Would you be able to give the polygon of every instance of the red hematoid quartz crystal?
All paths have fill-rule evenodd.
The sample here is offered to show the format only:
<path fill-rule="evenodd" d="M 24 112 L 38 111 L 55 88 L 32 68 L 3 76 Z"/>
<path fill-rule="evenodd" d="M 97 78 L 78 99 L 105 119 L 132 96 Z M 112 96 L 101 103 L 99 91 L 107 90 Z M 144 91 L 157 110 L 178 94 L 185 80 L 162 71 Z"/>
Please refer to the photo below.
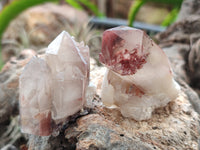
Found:
<path fill-rule="evenodd" d="M 118 34 L 116 34 L 115 30 L 109 30 L 105 32 L 104 32 L 103 36 L 102 45 L 102 52 L 100 55 L 100 61 L 105 64 L 112 68 L 115 72 L 119 73 L 122 75 L 128 75 L 135 74 L 137 69 L 140 69 L 145 62 L 146 64 L 146 58 L 148 55 L 148 53 L 145 53 L 141 55 L 138 54 L 139 44 L 139 43 L 130 49 L 128 50 L 129 46 L 128 48 L 129 45 L 125 45 L 126 43 Z M 127 34 L 127 36 L 129 31 L 118 30 L 118 32 L 116 33 L 126 34 Z"/>
<path fill-rule="evenodd" d="M 104 77 L 102 88 L 102 95 L 101 93 L 102 100 L 105 105 L 110 106 L 114 105 L 119 107 L 122 113 L 125 117 L 129 117 L 133 118 L 137 120 L 142 120 L 149 119 L 153 110 L 158 107 L 164 106 L 170 101 L 175 99 L 178 95 L 179 88 L 178 84 L 174 80 L 172 74 L 171 68 L 167 57 L 161 49 L 141 30 L 136 29 L 128 27 L 118 27 L 111 29 L 107 30 L 103 33 L 102 48 L 100 55 L 100 62 L 106 65 L 107 71 Z"/>
<path fill-rule="evenodd" d="M 65 121 L 70 116 L 81 110 L 85 102 L 85 95 L 86 89 L 88 85 L 89 79 L 89 48 L 82 43 L 76 42 L 67 32 L 63 31 L 48 47 L 44 59 L 36 57 L 32 58 L 30 62 L 26 65 L 20 77 L 20 105 L 21 127 L 22 132 L 37 135 L 43 136 L 47 136 L 51 134 L 53 129 L 52 129 L 51 123 L 59 124 Z"/>

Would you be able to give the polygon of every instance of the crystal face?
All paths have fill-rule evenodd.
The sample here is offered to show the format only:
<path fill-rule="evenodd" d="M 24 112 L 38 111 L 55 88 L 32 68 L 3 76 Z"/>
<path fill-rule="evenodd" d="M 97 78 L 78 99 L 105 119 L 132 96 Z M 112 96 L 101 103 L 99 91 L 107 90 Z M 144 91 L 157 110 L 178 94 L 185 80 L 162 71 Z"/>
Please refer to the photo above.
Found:
<path fill-rule="evenodd" d="M 85 102 L 85 94 L 89 81 L 89 48 L 82 43 L 76 42 L 68 33 L 64 31 L 48 46 L 44 59 L 38 58 L 32 58 L 28 65 L 25 68 L 20 77 L 20 109 L 22 132 L 38 135 L 45 136 L 50 135 L 52 132 L 51 122 L 53 121 L 58 124 L 66 120 L 70 116 L 81 110 Z"/>
<path fill-rule="evenodd" d="M 83 43 L 79 44 L 66 32 L 62 32 L 48 47 L 46 54 L 46 60 L 51 70 L 53 83 L 54 87 L 52 93 L 52 101 L 53 105 L 52 116 L 54 120 L 59 120 L 68 116 L 72 115 L 82 108 L 82 107 L 85 102 L 85 95 L 86 85 L 88 84 L 89 64 L 89 48 L 84 46 Z"/>
<path fill-rule="evenodd" d="M 34 57 L 26 67 L 20 78 L 20 108 L 21 122 L 22 132 L 29 133 L 33 133 L 39 135 L 49 135 L 51 131 L 50 122 L 51 124 L 51 93 L 50 93 L 52 85 L 52 80 L 50 76 L 48 75 L 51 73 L 49 68 L 45 61 L 39 58 Z"/>
<path fill-rule="evenodd" d="M 102 93 L 101 95 L 103 103 L 107 106 L 111 106 L 114 105 L 119 107 L 121 112 L 123 116 L 128 117 L 134 118 L 136 120 L 142 120 L 149 119 L 154 109 L 160 107 L 165 106 L 169 102 L 177 97 L 179 92 L 179 88 L 178 84 L 174 81 L 171 68 L 167 57 L 164 53 L 143 31 L 136 29 L 128 27 L 117 27 L 112 29 L 106 30 L 103 35 L 102 48 L 100 55 L 100 61 L 107 66 L 107 71 L 104 77 L 102 88 Z"/>

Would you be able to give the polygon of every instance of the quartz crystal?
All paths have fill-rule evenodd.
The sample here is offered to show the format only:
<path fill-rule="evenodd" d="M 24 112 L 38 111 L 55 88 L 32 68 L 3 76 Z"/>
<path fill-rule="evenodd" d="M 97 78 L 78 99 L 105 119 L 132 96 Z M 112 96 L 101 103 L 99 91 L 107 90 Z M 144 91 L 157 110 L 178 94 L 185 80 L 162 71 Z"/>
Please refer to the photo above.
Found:
<path fill-rule="evenodd" d="M 179 92 L 179 88 L 178 84 L 174 81 L 171 68 L 167 57 L 161 49 L 141 30 L 128 27 L 117 27 L 105 31 L 103 34 L 102 49 L 100 55 L 100 61 L 107 67 L 107 71 L 104 77 L 102 87 L 102 91 L 101 95 L 103 103 L 107 106 L 115 106 L 119 107 L 121 112 L 123 116 L 132 118 L 139 121 L 149 119 L 154 109 L 156 108 L 165 106 L 166 104 L 177 97 Z"/>
<path fill-rule="evenodd" d="M 67 32 L 63 31 L 48 47 L 44 59 L 34 57 L 25 68 L 20 78 L 20 109 L 22 132 L 38 135 L 44 136 L 52 134 L 52 128 L 51 123 L 59 124 L 63 122 L 70 116 L 76 113 L 81 110 L 86 100 L 85 96 L 86 90 L 88 86 L 89 80 L 89 49 L 86 45 L 85 47 L 83 42 L 79 43 L 74 40 Z"/>
<path fill-rule="evenodd" d="M 66 32 L 62 32 L 48 47 L 46 54 L 46 60 L 51 70 L 53 83 L 52 100 L 53 107 L 52 112 L 52 116 L 55 121 L 58 121 L 68 116 L 72 115 L 82 108 L 82 107 L 85 102 L 85 91 L 87 87 L 88 83 L 89 69 L 89 49 L 86 45 L 86 48 L 83 43 L 79 43 L 75 42 L 73 38 Z"/>
<path fill-rule="evenodd" d="M 32 133 L 38 135 L 44 135 L 42 136 L 49 135 L 51 132 L 51 125 L 50 127 L 51 119 L 51 93 L 50 93 L 52 86 L 52 80 L 50 74 L 51 73 L 49 68 L 45 61 L 39 58 L 33 57 L 30 62 L 25 68 L 25 69 L 20 77 L 20 85 L 19 89 L 20 95 L 20 108 L 21 122 L 21 126 L 22 132 L 27 133 Z"/>

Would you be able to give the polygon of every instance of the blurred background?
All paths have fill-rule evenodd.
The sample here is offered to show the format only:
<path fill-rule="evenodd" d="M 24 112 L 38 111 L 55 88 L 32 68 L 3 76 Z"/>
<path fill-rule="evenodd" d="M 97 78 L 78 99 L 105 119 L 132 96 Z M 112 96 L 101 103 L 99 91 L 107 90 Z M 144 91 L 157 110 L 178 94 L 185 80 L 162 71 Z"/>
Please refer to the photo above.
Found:
<path fill-rule="evenodd" d="M 20 51 L 29 48 L 38 51 L 44 48 L 64 29 L 74 36 L 77 41 L 84 41 L 90 48 L 91 56 L 98 60 L 98 54 L 101 44 L 101 35 L 103 30 L 120 25 L 127 25 L 142 29 L 152 36 L 156 33 L 164 31 L 166 27 L 173 23 L 176 19 L 181 6 L 182 0 L 0 0 L 0 28 L 1 54 L 0 67 L 13 56 L 19 56 Z"/>

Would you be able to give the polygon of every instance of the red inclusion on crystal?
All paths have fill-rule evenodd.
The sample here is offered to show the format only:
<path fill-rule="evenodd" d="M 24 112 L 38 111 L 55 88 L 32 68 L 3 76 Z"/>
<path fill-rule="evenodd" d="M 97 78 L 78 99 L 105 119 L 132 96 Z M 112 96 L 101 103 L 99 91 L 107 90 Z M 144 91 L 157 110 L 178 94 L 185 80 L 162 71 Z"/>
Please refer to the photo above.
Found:
<path fill-rule="evenodd" d="M 51 112 L 46 113 L 45 111 L 44 113 L 40 113 L 36 116 L 34 117 L 37 118 L 39 121 L 39 130 L 38 132 L 40 133 L 36 133 L 36 135 L 47 136 L 49 136 L 51 133 Z"/>
<path fill-rule="evenodd" d="M 116 34 L 110 31 L 107 31 L 103 33 L 102 45 L 102 49 L 100 54 L 99 57 L 100 62 L 105 63 L 103 64 L 108 64 L 108 66 L 111 62 L 113 55 L 113 53 L 114 49 L 120 46 L 119 44 L 119 42 L 120 44 L 123 39 L 121 38 Z"/>
<path fill-rule="evenodd" d="M 116 34 L 111 31 L 107 31 L 103 33 L 102 48 L 99 58 L 100 62 L 106 65 L 112 70 L 122 75 L 130 75 L 135 74 L 138 69 L 141 69 L 146 62 L 146 57 L 147 59 L 148 54 L 144 54 L 141 56 L 138 55 L 138 49 L 128 50 L 127 49 L 123 50 L 115 51 L 118 49 L 123 47 L 124 45 L 124 39 L 123 39 Z"/>
<path fill-rule="evenodd" d="M 115 55 L 117 56 L 113 57 L 115 58 L 115 63 L 111 64 L 113 65 L 112 69 L 117 72 L 121 74 L 122 75 L 130 75 L 135 74 L 137 70 L 142 68 L 143 64 L 147 63 L 146 62 L 146 59 L 148 55 L 148 54 L 142 56 L 138 56 L 138 51 L 136 48 L 132 54 L 126 49 L 127 50 L 121 51 Z M 127 59 L 125 56 L 125 55 L 129 57 Z"/>

